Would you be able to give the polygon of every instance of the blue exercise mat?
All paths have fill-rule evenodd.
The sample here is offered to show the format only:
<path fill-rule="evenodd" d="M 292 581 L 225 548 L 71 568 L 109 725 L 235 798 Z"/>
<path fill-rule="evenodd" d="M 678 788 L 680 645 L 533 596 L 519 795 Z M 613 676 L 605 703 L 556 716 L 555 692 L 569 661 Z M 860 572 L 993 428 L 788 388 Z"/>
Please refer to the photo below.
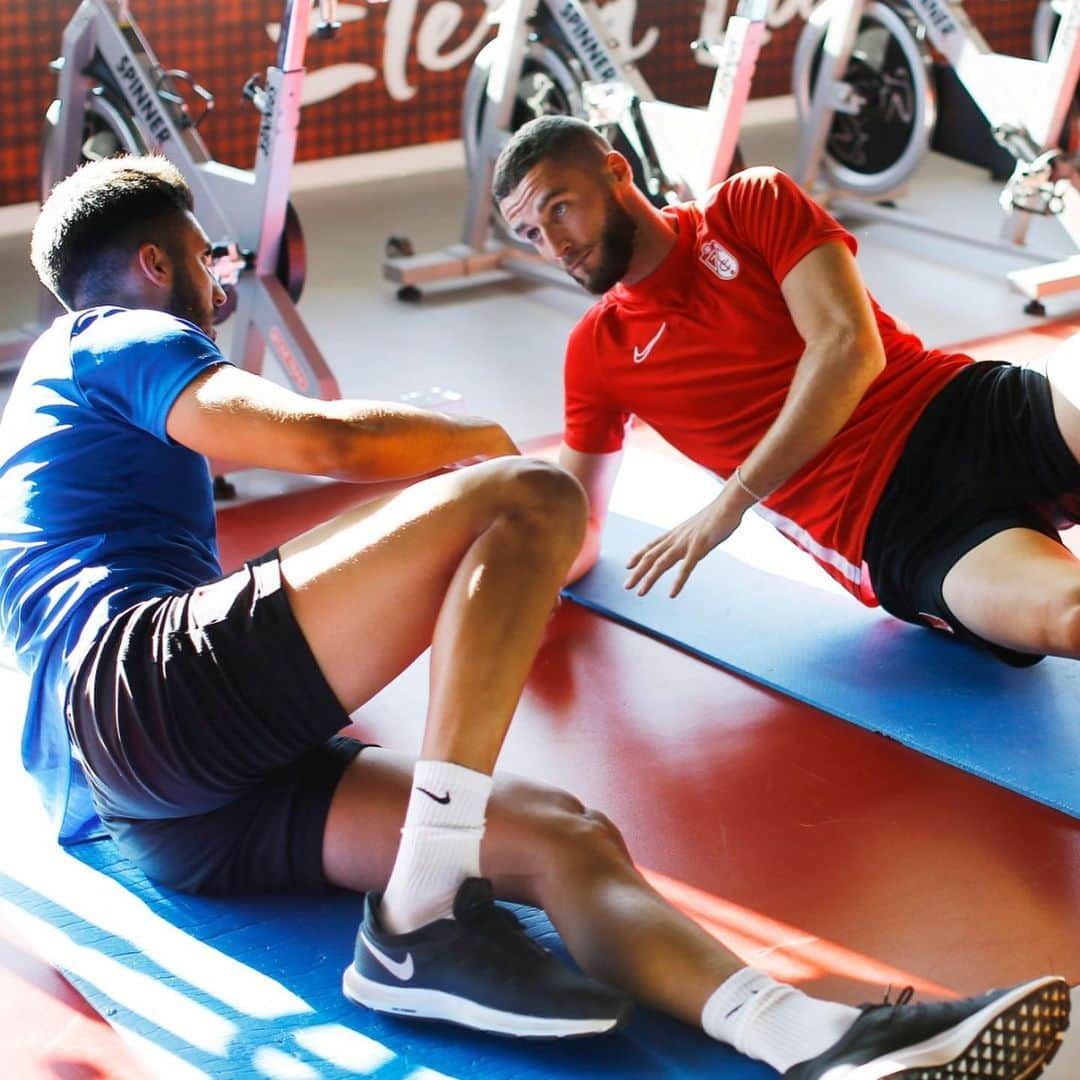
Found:
<path fill-rule="evenodd" d="M 1032 668 L 1017 670 L 946 636 L 900 622 L 878 609 L 867 609 L 853 599 L 750 566 L 718 549 L 699 563 L 679 598 L 670 599 L 671 571 L 643 598 L 624 588 L 626 559 L 663 529 L 613 514 L 606 523 L 601 558 L 594 570 L 565 593 L 580 604 L 797 699 L 1071 815 L 1080 818 L 1080 662 L 1049 658 Z"/>
<path fill-rule="evenodd" d="M 284 1078 L 366 1076 L 382 1080 L 435 1080 L 446 1077 L 527 1080 L 594 1078 L 722 1077 L 726 1080 L 774 1080 L 777 1073 L 677 1022 L 639 1007 L 625 1032 L 565 1042 L 518 1041 L 462 1031 L 448 1026 L 384 1017 L 346 1002 L 340 988 L 342 969 L 349 960 L 362 900 L 344 893 L 322 898 L 197 899 L 157 887 L 119 855 L 111 841 L 96 841 L 62 853 L 55 849 L 43 853 L 48 869 L 0 872 L 0 905 L 26 935 L 48 953 L 95 1009 L 130 1037 L 151 1062 L 151 1075 Z M 549 920 L 537 909 L 515 908 L 533 937 L 566 955 Z"/>

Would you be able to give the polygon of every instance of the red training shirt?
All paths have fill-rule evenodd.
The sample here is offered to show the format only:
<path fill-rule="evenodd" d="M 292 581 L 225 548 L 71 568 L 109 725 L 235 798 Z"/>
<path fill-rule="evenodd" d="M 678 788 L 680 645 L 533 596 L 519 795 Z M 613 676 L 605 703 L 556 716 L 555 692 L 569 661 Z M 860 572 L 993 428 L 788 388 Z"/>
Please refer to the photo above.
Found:
<path fill-rule="evenodd" d="M 635 285 L 618 284 L 589 309 L 569 336 L 565 369 L 565 441 L 574 451 L 603 454 L 621 449 L 630 414 L 637 415 L 689 458 L 726 479 L 758 443 L 780 411 L 804 348 L 779 286 L 789 271 L 816 246 L 839 239 L 855 252 L 856 240 L 784 174 L 772 168 L 752 168 L 718 185 L 705 200 L 664 210 L 677 231 L 676 245 L 656 270 Z M 761 503 L 757 511 L 864 603 L 877 604 L 862 555 L 869 520 L 912 426 L 930 400 L 972 358 L 928 349 L 870 297 L 888 361 L 842 429 L 819 454 Z"/>

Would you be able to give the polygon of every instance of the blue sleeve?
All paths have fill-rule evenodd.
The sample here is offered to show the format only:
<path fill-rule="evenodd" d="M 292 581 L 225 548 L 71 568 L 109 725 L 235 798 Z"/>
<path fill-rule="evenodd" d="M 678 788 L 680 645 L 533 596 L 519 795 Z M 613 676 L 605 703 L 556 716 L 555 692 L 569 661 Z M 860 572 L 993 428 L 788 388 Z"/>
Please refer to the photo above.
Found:
<path fill-rule="evenodd" d="M 145 310 L 95 309 L 76 318 L 71 337 L 71 360 L 74 379 L 89 404 L 102 412 L 154 435 L 163 442 L 171 442 L 166 432 L 166 419 L 175 400 L 192 379 L 207 368 L 227 361 L 212 340 L 193 324 L 164 312 Z"/>

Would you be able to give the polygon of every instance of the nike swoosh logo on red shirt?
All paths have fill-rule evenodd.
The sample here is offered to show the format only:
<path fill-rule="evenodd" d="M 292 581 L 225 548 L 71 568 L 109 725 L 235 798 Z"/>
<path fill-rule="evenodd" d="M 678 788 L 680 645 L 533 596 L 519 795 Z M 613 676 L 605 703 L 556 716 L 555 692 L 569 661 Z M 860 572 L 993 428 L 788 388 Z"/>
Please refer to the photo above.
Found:
<path fill-rule="evenodd" d="M 646 360 L 666 330 L 667 324 L 665 321 L 652 339 L 647 344 L 642 350 L 634 346 L 633 359 L 635 363 L 640 364 Z"/>

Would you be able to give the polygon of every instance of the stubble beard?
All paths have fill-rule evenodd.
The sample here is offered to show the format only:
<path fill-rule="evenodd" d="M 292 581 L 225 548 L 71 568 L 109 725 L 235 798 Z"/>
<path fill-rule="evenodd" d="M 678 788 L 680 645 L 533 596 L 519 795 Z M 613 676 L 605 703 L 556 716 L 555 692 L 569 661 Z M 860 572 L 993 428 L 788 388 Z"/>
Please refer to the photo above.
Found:
<path fill-rule="evenodd" d="M 585 289 L 596 295 L 606 293 L 626 275 L 633 255 L 637 226 L 634 220 L 613 195 L 608 194 L 603 228 L 598 246 L 601 257 L 597 266 L 578 281 Z"/>

